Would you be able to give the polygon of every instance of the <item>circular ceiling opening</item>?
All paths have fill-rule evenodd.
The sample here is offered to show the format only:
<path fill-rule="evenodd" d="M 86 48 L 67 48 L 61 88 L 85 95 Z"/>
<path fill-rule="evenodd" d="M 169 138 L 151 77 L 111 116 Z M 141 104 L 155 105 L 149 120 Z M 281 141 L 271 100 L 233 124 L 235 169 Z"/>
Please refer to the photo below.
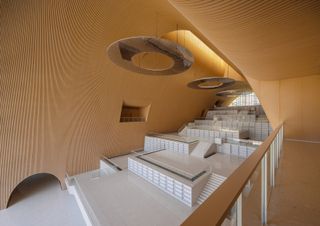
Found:
<path fill-rule="evenodd" d="M 154 71 L 158 71 L 167 70 L 173 67 L 174 63 L 173 59 L 166 55 L 162 53 L 156 52 L 142 52 L 135 55 L 131 58 L 133 64 L 138 67 L 141 68 L 148 70 Z"/>
<path fill-rule="evenodd" d="M 236 89 L 232 90 L 229 90 L 221 91 L 217 93 L 216 92 L 216 96 L 227 97 L 237 97 L 235 96 L 250 94 L 252 91 L 240 89 Z"/>
<path fill-rule="evenodd" d="M 151 75 L 169 75 L 182 73 L 190 68 L 194 61 L 193 55 L 189 50 L 174 42 L 168 40 L 150 36 L 139 36 L 119 40 L 111 44 L 107 49 L 107 53 L 112 62 L 121 67 L 133 72 Z"/>
<path fill-rule="evenodd" d="M 220 77 L 205 77 L 193 81 L 189 83 L 188 82 L 188 87 L 195 89 L 216 89 L 226 87 L 234 84 L 235 82 L 235 80 L 230 78 Z"/>
<path fill-rule="evenodd" d="M 206 81 L 204 82 L 199 84 L 199 87 L 202 88 L 217 88 L 223 85 L 223 83 L 218 81 Z"/>

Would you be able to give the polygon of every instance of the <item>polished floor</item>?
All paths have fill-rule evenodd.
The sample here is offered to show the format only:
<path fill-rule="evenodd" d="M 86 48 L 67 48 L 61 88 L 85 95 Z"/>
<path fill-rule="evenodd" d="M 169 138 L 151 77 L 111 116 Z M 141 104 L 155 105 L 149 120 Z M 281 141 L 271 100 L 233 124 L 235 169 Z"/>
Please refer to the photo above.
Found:
<path fill-rule="evenodd" d="M 39 176 L 23 182 L 16 191 L 10 202 L 10 207 L 0 211 L 0 226 L 86 226 L 80 211 L 73 196 L 69 194 L 66 190 L 61 191 L 59 183 L 55 178 L 46 176 Z"/>
<path fill-rule="evenodd" d="M 269 204 L 269 220 L 270 225 L 290 226 L 320 226 L 320 144 L 290 141 L 286 141 L 284 145 L 284 149 L 281 161 L 277 175 L 277 185 L 272 192 L 271 198 Z"/>
<path fill-rule="evenodd" d="M 291 141 L 285 140 L 279 166 L 276 175 L 276 186 L 272 191 L 268 185 L 269 194 L 268 198 L 269 202 L 268 207 L 268 225 L 277 226 L 320 226 L 320 144 Z M 253 188 L 250 194 L 243 202 L 244 222 L 244 226 L 250 226 L 261 225 L 260 221 L 261 211 L 260 193 L 261 189 L 260 166 L 258 166 L 255 176 Z"/>

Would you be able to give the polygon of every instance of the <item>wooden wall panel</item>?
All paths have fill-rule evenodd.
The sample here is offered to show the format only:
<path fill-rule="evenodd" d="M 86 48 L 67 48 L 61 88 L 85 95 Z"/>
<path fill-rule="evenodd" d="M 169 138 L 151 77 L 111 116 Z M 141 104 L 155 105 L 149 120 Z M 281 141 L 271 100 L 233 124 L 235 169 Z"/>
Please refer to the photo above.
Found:
<path fill-rule="evenodd" d="M 319 100 L 320 95 L 319 89 L 320 61 L 320 1 L 315 0 L 301 1 L 284 0 L 280 1 L 238 1 L 228 0 L 224 1 L 174 0 L 168 1 L 178 10 L 195 26 L 205 35 L 207 39 L 227 57 L 244 75 L 258 96 L 271 122 L 275 127 L 280 121 L 285 120 L 285 135 L 291 138 L 316 141 L 320 141 L 320 128 L 319 117 L 320 113 Z"/>
<path fill-rule="evenodd" d="M 301 79 L 302 85 L 302 92 L 301 96 L 302 102 L 302 129 L 304 137 L 309 140 L 320 141 L 320 119 L 319 115 L 320 109 L 320 88 L 319 90 L 320 84 L 320 75 L 316 76 L 312 76 Z M 295 136 L 298 138 L 300 136 Z"/>
<path fill-rule="evenodd" d="M 259 81 L 249 78 L 248 81 L 257 94 L 273 126 L 274 126 L 283 121 L 285 122 L 285 136 L 288 138 L 320 142 L 320 120 L 319 116 L 320 108 L 320 103 L 319 99 L 320 95 L 320 75 L 311 76 L 281 80 L 272 82 L 266 81 Z"/>
<path fill-rule="evenodd" d="M 142 147 L 144 135 L 149 131 L 161 132 L 177 130 L 183 123 L 197 116 L 213 102 L 213 91 L 200 91 L 187 88 L 186 84 L 196 77 L 201 77 L 200 70 L 208 73 L 217 71 L 215 64 L 209 65 L 202 62 L 204 58 L 197 57 L 195 65 L 185 73 L 172 76 L 147 76 L 129 72 L 113 64 L 106 55 L 106 47 L 116 40 L 130 36 L 165 34 L 176 29 L 178 23 L 180 28 L 189 30 L 201 36 L 197 30 L 166 1 L 146 0 L 95 1 L 77 0 L 62 1 L 58 0 L 39 1 L 33 0 L 19 0 L 15 1 L 2 0 L 1 7 L 0 99 L 0 208 L 4 208 L 11 192 L 19 182 L 32 174 L 46 172 L 57 176 L 63 185 L 65 172 L 71 175 L 96 168 L 101 155 L 113 156 L 126 153 L 133 149 Z M 148 123 L 119 123 L 122 101 L 146 104 L 151 104 Z M 195 45 L 194 51 L 198 51 Z"/>
<path fill-rule="evenodd" d="M 275 0 L 261 1 L 233 0 L 216 1 L 206 0 L 201 1 L 197 0 L 168 0 L 173 5 L 203 33 L 213 45 L 214 45 L 247 76 L 260 80 L 274 80 L 313 75 L 320 74 L 320 64 L 319 60 L 320 54 L 320 1 L 316 0 L 285 0 L 279 1 Z"/>

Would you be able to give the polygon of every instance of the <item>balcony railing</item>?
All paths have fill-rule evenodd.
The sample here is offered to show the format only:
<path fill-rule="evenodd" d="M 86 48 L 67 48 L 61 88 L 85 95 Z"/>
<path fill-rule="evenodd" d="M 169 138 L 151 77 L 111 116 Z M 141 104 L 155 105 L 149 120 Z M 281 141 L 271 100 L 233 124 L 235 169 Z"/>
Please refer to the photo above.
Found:
<path fill-rule="evenodd" d="M 250 155 L 238 169 L 231 175 L 226 180 L 212 195 L 189 216 L 182 224 L 182 226 L 189 226 L 221 225 L 225 219 L 230 209 L 236 204 L 236 226 L 242 226 L 242 192 L 245 186 L 260 163 L 261 163 L 261 222 L 264 226 L 267 222 L 267 170 L 269 170 L 269 179 L 271 188 L 275 187 L 275 171 L 278 166 L 283 140 L 283 123 L 277 127 L 257 149 L 254 153 Z M 268 168 L 267 160 L 269 154 L 270 160 L 270 164 Z"/>

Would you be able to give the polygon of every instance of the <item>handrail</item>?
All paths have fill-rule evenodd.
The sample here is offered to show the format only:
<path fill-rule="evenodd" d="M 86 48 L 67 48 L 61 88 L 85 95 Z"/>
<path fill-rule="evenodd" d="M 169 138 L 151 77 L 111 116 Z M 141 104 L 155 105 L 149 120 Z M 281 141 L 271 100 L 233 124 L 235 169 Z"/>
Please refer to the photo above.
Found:
<path fill-rule="evenodd" d="M 282 122 L 266 139 L 257 149 L 256 151 L 251 154 L 237 170 L 228 177 L 224 183 L 201 205 L 182 223 L 182 226 L 191 226 L 198 225 L 196 226 L 214 225 L 218 225 L 222 224 L 224 220 L 227 215 L 228 211 L 234 204 L 252 175 L 271 145 L 274 141 L 283 126 Z"/>

